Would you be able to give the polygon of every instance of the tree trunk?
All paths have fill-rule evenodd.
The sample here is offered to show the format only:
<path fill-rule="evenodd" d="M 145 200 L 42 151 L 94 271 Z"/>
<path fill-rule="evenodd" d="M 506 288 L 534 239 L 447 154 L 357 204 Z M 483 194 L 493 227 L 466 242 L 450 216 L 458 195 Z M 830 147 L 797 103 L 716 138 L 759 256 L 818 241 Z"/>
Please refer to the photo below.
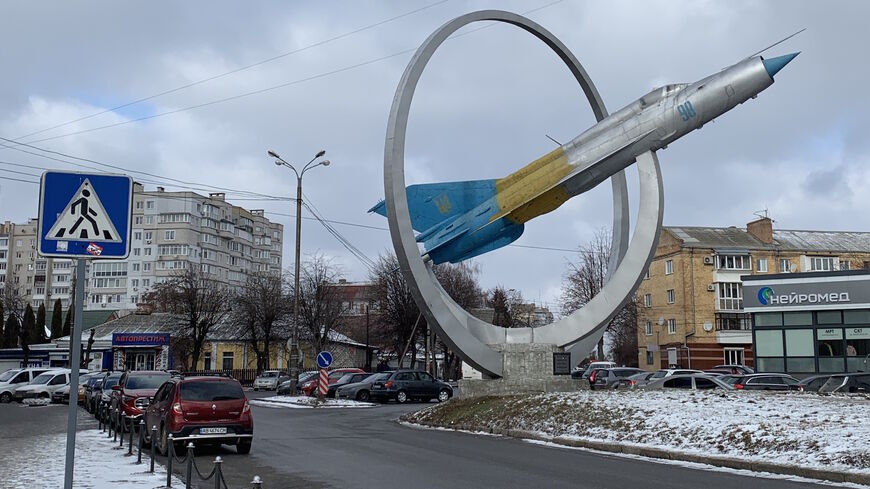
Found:
<path fill-rule="evenodd" d="M 604 349 L 604 338 L 602 337 L 599 341 L 597 347 L 597 352 L 598 360 L 602 360 L 601 361 L 605 360 Z"/>

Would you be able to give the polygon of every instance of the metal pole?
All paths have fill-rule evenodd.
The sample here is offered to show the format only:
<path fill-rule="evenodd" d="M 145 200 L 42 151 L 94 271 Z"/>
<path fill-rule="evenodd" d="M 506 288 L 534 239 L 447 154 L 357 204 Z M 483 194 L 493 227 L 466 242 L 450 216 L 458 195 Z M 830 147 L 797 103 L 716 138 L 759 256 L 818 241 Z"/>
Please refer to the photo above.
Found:
<path fill-rule="evenodd" d="M 85 266 L 85 259 L 78 258 L 76 268 L 76 283 L 74 311 L 74 321 L 69 343 L 71 376 L 70 381 L 70 386 L 78 386 L 80 357 L 82 322 L 82 313 L 84 298 Z M 64 489 L 72 489 L 77 415 L 77 403 L 70 402 L 68 407 L 67 438 L 64 485 Z"/>
<path fill-rule="evenodd" d="M 301 243 L 301 223 L 302 201 L 302 177 L 300 173 L 297 177 L 296 221 L 294 281 L 294 317 L 292 334 L 293 342 L 293 347 L 290 352 L 290 359 L 291 395 L 296 395 L 296 386 L 298 379 L 298 330 L 299 308 L 300 257 Z"/>
<path fill-rule="evenodd" d="M 369 304 L 366 304 L 366 354 L 365 352 L 366 363 L 365 368 L 366 372 L 371 372 L 371 354 L 370 349 L 369 326 Z"/>
<path fill-rule="evenodd" d="M 192 472 L 194 460 L 194 446 L 193 442 L 189 442 L 187 446 L 186 461 L 186 476 L 185 487 L 189 489 L 192 487 Z"/>
<path fill-rule="evenodd" d="M 134 425 L 134 421 L 133 417 L 129 417 L 129 426 L 128 449 L 128 455 L 132 455 L 132 451 L 133 433 L 135 430 Z"/>
<path fill-rule="evenodd" d="M 253 478 L 251 482 L 252 486 L 252 489 L 261 489 L 262 485 L 262 482 L 259 476 L 255 475 Z"/>
<path fill-rule="evenodd" d="M 152 473 L 154 472 L 155 458 L 155 446 L 157 442 L 156 438 L 157 428 L 154 424 L 151 429 L 150 448 L 150 472 Z"/>
<path fill-rule="evenodd" d="M 167 482 L 166 487 L 171 488 L 172 471 L 173 461 L 175 456 L 174 451 L 174 444 L 173 435 L 169 434 L 167 438 L 167 477 Z"/>
<path fill-rule="evenodd" d="M 219 456 L 217 456 L 214 461 L 215 467 L 215 489 L 221 489 L 222 475 L 222 458 Z"/>
<path fill-rule="evenodd" d="M 138 451 L 137 460 L 137 464 L 141 464 L 142 452 L 143 439 L 144 435 L 145 423 L 144 419 L 140 418 L 139 427 L 139 434 L 137 444 Z"/>

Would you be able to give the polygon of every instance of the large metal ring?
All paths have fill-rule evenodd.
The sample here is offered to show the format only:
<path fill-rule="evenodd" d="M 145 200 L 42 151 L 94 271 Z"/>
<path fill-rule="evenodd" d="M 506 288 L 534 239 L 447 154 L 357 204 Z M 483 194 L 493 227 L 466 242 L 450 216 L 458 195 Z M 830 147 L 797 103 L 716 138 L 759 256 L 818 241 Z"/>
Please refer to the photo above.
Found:
<path fill-rule="evenodd" d="M 614 209 L 611 254 L 606 285 L 595 298 L 582 308 L 554 323 L 536 328 L 505 328 L 492 325 L 476 318 L 457 305 L 443 289 L 429 266 L 423 261 L 411 226 L 404 174 L 404 149 L 409 110 L 416 86 L 426 65 L 438 47 L 452 34 L 465 25 L 480 21 L 497 21 L 514 25 L 530 33 L 545 43 L 563 60 L 582 88 L 598 121 L 607 116 L 607 111 L 595 86 L 578 60 L 555 36 L 530 19 L 506 11 L 486 10 L 466 14 L 448 22 L 432 33 L 418 49 L 406 68 L 397 89 L 391 109 L 385 142 L 384 167 L 385 203 L 392 241 L 401 270 L 424 317 L 449 347 L 467 362 L 490 377 L 500 377 L 503 370 L 503 356 L 488 346 L 501 343 L 549 343 L 561 346 L 575 345 L 590 351 L 602 336 L 608 323 L 634 292 L 651 260 L 657 243 L 662 217 L 662 186 L 657 160 L 654 153 L 647 153 L 637 159 L 640 178 L 640 203 L 639 222 L 630 246 L 627 186 L 623 171 L 611 176 Z"/>

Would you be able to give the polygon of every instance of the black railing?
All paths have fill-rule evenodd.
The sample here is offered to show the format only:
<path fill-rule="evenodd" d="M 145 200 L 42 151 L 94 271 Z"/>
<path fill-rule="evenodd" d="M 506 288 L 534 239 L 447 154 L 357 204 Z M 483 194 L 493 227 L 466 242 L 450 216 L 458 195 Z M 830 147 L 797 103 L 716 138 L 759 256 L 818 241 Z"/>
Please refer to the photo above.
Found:
<path fill-rule="evenodd" d="M 226 375 L 240 382 L 244 386 L 252 386 L 258 374 L 258 369 L 233 369 L 231 370 L 193 370 L 184 372 L 184 376 L 207 375 Z"/>

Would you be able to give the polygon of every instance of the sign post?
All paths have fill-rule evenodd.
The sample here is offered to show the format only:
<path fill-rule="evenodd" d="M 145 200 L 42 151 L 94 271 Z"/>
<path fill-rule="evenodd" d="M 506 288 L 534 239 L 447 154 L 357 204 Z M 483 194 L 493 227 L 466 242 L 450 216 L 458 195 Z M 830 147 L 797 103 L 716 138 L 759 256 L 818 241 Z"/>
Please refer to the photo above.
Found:
<path fill-rule="evenodd" d="M 49 171 L 42 175 L 40 187 L 38 249 L 40 255 L 46 257 L 76 258 L 76 272 L 74 320 L 69 342 L 70 354 L 70 385 L 77 389 L 81 357 L 81 339 L 86 259 L 122 259 L 128 257 L 131 226 L 133 185 L 132 179 L 126 175 L 86 174 L 69 172 Z M 68 412 L 64 489 L 71 489 L 73 480 L 76 422 L 78 403 L 73 401 L 72 389 Z"/>
<path fill-rule="evenodd" d="M 326 351 L 321 351 L 316 358 L 316 362 L 319 368 L 318 397 L 321 401 L 328 391 L 328 367 L 333 363 L 333 358 L 330 352 Z"/>

